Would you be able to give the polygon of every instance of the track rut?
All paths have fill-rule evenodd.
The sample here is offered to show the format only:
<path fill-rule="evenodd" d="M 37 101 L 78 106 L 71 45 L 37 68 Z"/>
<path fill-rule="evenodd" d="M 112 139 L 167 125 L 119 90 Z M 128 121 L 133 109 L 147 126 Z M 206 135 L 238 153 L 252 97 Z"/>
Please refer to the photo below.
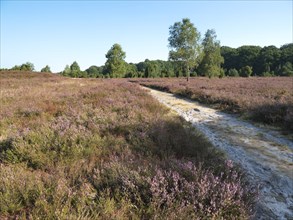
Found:
<path fill-rule="evenodd" d="M 260 185 L 260 192 L 259 200 L 257 205 L 255 219 L 293 219 L 293 142 L 288 139 L 276 131 L 271 130 L 267 128 L 262 128 L 233 116 L 202 105 L 197 102 L 178 97 L 172 94 L 147 88 L 144 88 L 155 98 L 160 102 L 175 111 L 186 120 L 190 122 L 208 138 L 214 146 L 218 147 L 226 153 L 228 158 L 239 164 L 246 172 L 250 181 L 254 184 Z"/>

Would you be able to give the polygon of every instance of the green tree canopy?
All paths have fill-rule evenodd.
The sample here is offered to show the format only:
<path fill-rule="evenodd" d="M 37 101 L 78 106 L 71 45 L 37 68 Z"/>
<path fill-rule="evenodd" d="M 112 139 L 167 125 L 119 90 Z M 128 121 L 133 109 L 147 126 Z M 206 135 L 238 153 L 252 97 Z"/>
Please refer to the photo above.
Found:
<path fill-rule="evenodd" d="M 190 22 L 190 19 L 186 18 L 181 20 L 183 22 L 175 22 L 174 25 L 170 26 L 169 31 L 169 38 L 168 38 L 170 50 L 169 55 L 169 60 L 179 62 L 183 62 L 186 67 L 187 77 L 187 81 L 189 77 L 189 72 L 190 68 L 196 66 L 200 52 L 200 43 L 199 45 L 200 34 L 194 26 L 194 24 Z"/>
<path fill-rule="evenodd" d="M 251 76 L 251 75 L 253 71 L 251 66 L 245 66 L 241 68 L 240 71 L 240 76 L 243 77 L 247 77 Z"/>
<path fill-rule="evenodd" d="M 279 73 L 280 76 L 293 76 L 293 66 L 292 62 L 286 62 L 286 63 L 282 65 L 280 70 Z"/>
<path fill-rule="evenodd" d="M 34 68 L 34 64 L 29 62 L 27 62 L 21 65 L 15 65 L 15 66 L 10 69 L 12 70 L 27 71 L 32 71 L 36 70 Z"/>
<path fill-rule="evenodd" d="M 83 71 L 81 71 L 79 66 L 77 62 L 75 60 L 69 67 L 67 64 L 64 70 L 61 74 L 65 76 L 74 77 L 74 78 L 83 77 L 81 78 L 87 77 L 87 72 Z"/>
<path fill-rule="evenodd" d="M 279 61 L 281 54 L 280 50 L 276 47 L 274 46 L 269 46 L 262 48 L 259 55 L 259 63 L 261 70 L 258 72 L 265 73 L 270 73 L 274 74 L 274 69 L 275 71 L 278 65 L 279 65 Z"/>
<path fill-rule="evenodd" d="M 147 61 L 146 64 L 145 75 L 143 75 L 147 78 L 151 78 L 152 76 L 152 78 L 160 76 L 160 67 L 159 62 L 155 61 Z"/>
<path fill-rule="evenodd" d="M 259 71 L 259 67 L 258 59 L 261 49 L 261 47 L 257 46 L 242 46 L 238 48 L 237 47 L 238 55 L 238 62 L 237 60 L 238 65 L 237 69 L 241 69 L 243 67 L 247 66 L 251 66 L 256 75 L 260 70 Z"/>
<path fill-rule="evenodd" d="M 289 43 L 291 44 L 286 44 L 282 46 L 281 45 L 280 51 L 281 49 L 281 64 L 284 64 L 288 62 L 291 62 L 292 65 L 293 59 L 293 43 Z"/>
<path fill-rule="evenodd" d="M 238 66 L 238 53 L 237 49 L 226 46 L 222 46 L 221 49 L 221 56 L 223 56 L 224 60 L 224 64 L 223 62 L 222 66 L 227 72 L 231 69 L 236 69 Z"/>
<path fill-rule="evenodd" d="M 227 76 L 236 77 L 240 76 L 239 75 L 238 71 L 236 69 L 232 68 L 233 69 L 229 69 L 228 73 L 227 71 Z"/>
<path fill-rule="evenodd" d="M 33 63 L 27 62 L 26 63 L 21 65 L 21 70 L 28 71 L 34 71 L 35 70 L 34 65 Z"/>
<path fill-rule="evenodd" d="M 81 71 L 79 66 L 77 62 L 75 61 L 71 64 L 70 69 L 70 76 L 74 77 L 76 77 L 74 78 L 79 77 Z"/>
<path fill-rule="evenodd" d="M 216 40 L 216 34 L 215 30 L 211 29 L 212 30 L 207 30 L 207 31 L 204 38 L 202 43 L 203 47 L 203 57 L 199 67 L 200 74 L 203 75 L 211 77 L 216 76 L 221 76 L 223 71 L 220 64 L 224 63 L 224 59 L 221 55 L 220 41 Z"/>
<path fill-rule="evenodd" d="M 119 44 L 114 44 L 111 48 L 107 53 L 106 56 L 107 60 L 105 64 L 105 69 L 106 73 L 110 75 L 112 77 L 124 77 L 125 74 L 127 69 L 125 60 L 126 55 L 122 48 Z"/>
<path fill-rule="evenodd" d="M 62 73 L 60 73 L 64 76 L 70 76 L 70 72 L 71 72 L 69 65 L 66 65 Z"/>
<path fill-rule="evenodd" d="M 41 69 L 41 72 L 47 72 L 51 73 L 50 67 L 47 65 L 45 67 Z"/>
<path fill-rule="evenodd" d="M 88 77 L 94 78 L 98 78 L 103 77 L 103 66 L 100 67 L 96 66 L 92 65 L 94 66 L 90 66 L 88 69 L 84 70 L 87 72 Z"/>
<path fill-rule="evenodd" d="M 16 65 L 12 67 L 11 70 L 21 70 L 21 66 L 20 65 Z"/>

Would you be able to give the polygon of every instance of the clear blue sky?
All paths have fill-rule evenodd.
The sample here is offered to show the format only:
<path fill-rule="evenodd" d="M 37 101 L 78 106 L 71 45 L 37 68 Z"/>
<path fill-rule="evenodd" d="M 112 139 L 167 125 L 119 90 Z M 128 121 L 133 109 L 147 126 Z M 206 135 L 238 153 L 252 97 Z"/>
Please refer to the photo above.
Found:
<path fill-rule="evenodd" d="M 126 61 L 135 63 L 149 59 L 168 60 L 168 45 L 169 27 L 183 18 L 190 18 L 203 37 L 207 29 L 215 29 L 221 45 L 236 47 L 244 45 L 256 45 L 263 46 L 274 45 L 278 47 L 287 43 L 292 43 L 292 1 L 43 1 L 17 1 L 1 0 L 1 68 L 10 68 L 15 65 L 19 65 L 28 61 L 33 63 L 37 71 L 48 64 L 52 71 L 62 71 L 66 64 L 70 65 L 73 61 L 77 61 L 83 70 L 92 65 L 103 65 L 106 60 L 105 55 L 114 43 L 120 43 L 126 54 Z"/>

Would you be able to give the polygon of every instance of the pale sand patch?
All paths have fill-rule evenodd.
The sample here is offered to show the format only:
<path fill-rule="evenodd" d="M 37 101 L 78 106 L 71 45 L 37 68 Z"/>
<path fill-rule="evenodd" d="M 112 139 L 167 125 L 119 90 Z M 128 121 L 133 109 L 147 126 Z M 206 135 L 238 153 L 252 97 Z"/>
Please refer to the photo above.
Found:
<path fill-rule="evenodd" d="M 197 102 L 177 97 L 169 93 L 162 92 L 144 87 L 154 97 L 191 123 L 199 130 L 217 147 L 226 152 L 227 156 L 235 162 L 241 165 L 248 175 L 251 182 L 255 184 L 260 184 L 260 197 L 256 214 L 255 219 L 292 219 L 293 215 L 293 143 L 278 132 L 263 128 L 241 120 L 233 116 L 202 105 Z"/>

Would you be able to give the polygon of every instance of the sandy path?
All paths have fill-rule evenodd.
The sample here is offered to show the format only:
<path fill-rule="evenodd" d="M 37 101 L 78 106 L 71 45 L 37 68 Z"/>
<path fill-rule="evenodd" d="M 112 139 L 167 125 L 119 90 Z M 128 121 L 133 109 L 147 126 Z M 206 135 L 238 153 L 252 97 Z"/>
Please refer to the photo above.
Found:
<path fill-rule="evenodd" d="M 196 102 L 185 99 L 179 98 L 171 94 L 146 88 L 150 93 L 154 97 L 159 101 L 175 111 L 181 116 L 191 123 L 199 130 L 204 133 L 213 144 L 226 152 L 227 156 L 232 160 L 241 165 L 247 172 L 251 181 L 260 185 L 260 196 L 255 219 L 293 219 L 293 142 L 285 138 L 280 134 L 275 131 L 257 127 L 247 122 L 242 121 L 231 115 L 223 113 L 211 108 L 206 107 Z"/>

